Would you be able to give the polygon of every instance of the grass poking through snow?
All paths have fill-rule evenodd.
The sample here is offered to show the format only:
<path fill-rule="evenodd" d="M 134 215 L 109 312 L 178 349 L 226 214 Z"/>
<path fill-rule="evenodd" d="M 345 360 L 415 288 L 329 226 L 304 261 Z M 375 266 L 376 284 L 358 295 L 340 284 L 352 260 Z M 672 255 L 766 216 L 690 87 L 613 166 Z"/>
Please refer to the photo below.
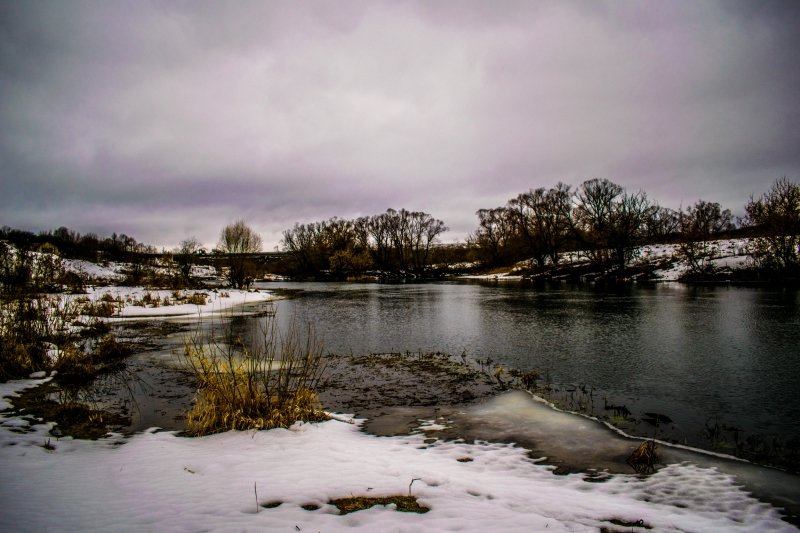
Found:
<path fill-rule="evenodd" d="M 198 384 L 196 403 L 187 416 L 187 431 L 195 435 L 203 435 L 230 430 L 267 429 L 290 426 L 297 421 L 313 422 L 327 419 L 319 403 L 316 388 L 322 369 L 322 347 L 309 328 L 305 340 L 301 340 L 296 328 L 292 327 L 282 333 L 277 328 L 274 315 L 268 315 L 260 339 L 248 348 L 241 339 L 230 338 L 225 341 L 211 338 L 207 343 L 194 338 L 187 341 L 183 357 L 184 362 L 194 375 Z"/>
<path fill-rule="evenodd" d="M 397 511 L 423 514 L 428 512 L 430 508 L 420 505 L 417 501 L 416 496 L 407 496 L 367 497 L 351 497 L 331 500 L 329 503 L 337 507 L 342 515 L 370 508 L 377 505 L 395 505 Z"/>

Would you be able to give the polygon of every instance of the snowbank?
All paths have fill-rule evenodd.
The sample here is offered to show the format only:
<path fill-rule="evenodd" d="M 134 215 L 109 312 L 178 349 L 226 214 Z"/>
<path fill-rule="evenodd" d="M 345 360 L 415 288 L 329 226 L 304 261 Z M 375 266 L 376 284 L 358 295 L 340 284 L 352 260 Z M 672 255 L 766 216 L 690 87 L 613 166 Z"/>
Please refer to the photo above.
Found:
<path fill-rule="evenodd" d="M 513 274 L 510 272 L 502 272 L 504 273 L 490 274 L 485 274 L 463 275 L 458 277 L 464 279 L 487 280 L 510 281 L 519 281 L 524 278 L 520 275 Z"/>
<path fill-rule="evenodd" d="M 653 278 L 663 281 L 676 281 L 689 272 L 690 268 L 687 262 L 681 258 L 677 244 L 656 244 L 643 246 L 639 250 L 639 256 L 633 262 L 637 264 L 650 264 L 659 266 L 653 270 Z M 728 239 L 726 240 L 709 241 L 705 243 L 707 255 L 706 262 L 718 269 L 730 268 L 735 269 L 753 267 L 753 260 L 750 254 L 750 247 L 747 239 Z M 520 280 L 521 276 L 514 274 L 520 267 L 530 262 L 522 261 L 505 272 L 481 275 L 466 275 L 461 277 L 465 279 L 508 280 Z M 562 253 L 559 265 L 576 265 L 588 262 L 585 252 L 581 251 Z"/>
<path fill-rule="evenodd" d="M 110 263 L 100 264 L 84 260 L 76 259 L 64 259 L 63 263 L 65 271 L 75 273 L 84 276 L 91 282 L 103 281 L 107 282 L 122 281 L 125 277 L 123 270 L 123 265 L 116 263 Z"/>
<path fill-rule="evenodd" d="M 550 468 L 530 460 L 525 449 L 503 444 L 448 442 L 427 443 L 423 434 L 400 437 L 375 437 L 359 431 L 359 422 L 351 424 L 335 420 L 319 424 L 298 424 L 287 430 L 225 433 L 201 438 L 180 438 L 171 433 L 150 431 L 125 440 L 119 437 L 94 442 L 66 439 L 51 443 L 56 449 L 46 450 L 48 424 L 21 425 L 18 418 L 0 414 L 0 502 L 0 530 L 9 531 L 143 531 L 252 530 L 319 531 L 596 531 L 601 527 L 617 529 L 611 519 L 634 525 L 639 521 L 657 531 L 794 531 L 771 506 L 759 502 L 740 489 L 731 476 L 689 465 L 672 465 L 649 477 L 616 475 L 601 483 L 587 481 L 582 475 L 555 476 Z M 431 510 L 425 514 L 408 514 L 381 507 L 342 516 L 328 501 L 341 497 L 403 495 L 410 493 Z M 30 380 L 0 384 L 0 395 L 7 396 L 37 382 Z M 263 504 L 279 502 L 276 508 L 262 508 Z"/>
<path fill-rule="evenodd" d="M 181 291 L 161 290 L 151 290 L 140 287 L 111 287 L 91 287 L 84 296 L 79 294 L 76 298 L 87 297 L 94 302 L 100 302 L 103 298 L 115 300 L 111 303 L 118 307 L 114 314 L 115 318 L 174 317 L 187 316 L 195 318 L 223 312 L 235 307 L 274 300 L 274 296 L 267 291 L 225 290 L 185 290 Z M 193 295 L 205 295 L 205 304 L 185 303 L 181 301 Z"/>
<path fill-rule="evenodd" d="M 126 271 L 131 269 L 131 265 L 126 263 L 105 261 L 100 263 L 77 259 L 63 259 L 64 269 L 68 272 L 72 272 L 81 275 L 88 283 L 110 283 L 122 281 L 126 278 Z M 218 275 L 216 268 L 209 265 L 191 265 L 191 277 L 199 279 L 217 279 Z M 170 274 L 169 270 L 163 266 L 154 266 L 154 271 L 163 275 Z"/>

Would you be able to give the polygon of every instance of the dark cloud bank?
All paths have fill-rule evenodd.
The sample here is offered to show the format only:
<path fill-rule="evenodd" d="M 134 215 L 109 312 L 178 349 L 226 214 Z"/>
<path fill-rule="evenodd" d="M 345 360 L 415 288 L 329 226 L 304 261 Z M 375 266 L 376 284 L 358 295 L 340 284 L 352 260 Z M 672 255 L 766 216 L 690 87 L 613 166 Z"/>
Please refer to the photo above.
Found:
<path fill-rule="evenodd" d="M 739 211 L 751 194 L 763 194 L 777 177 L 800 179 L 800 37 L 800 5 L 796 2 L 662 2 L 208 2 L 0 2 L 0 224 L 37 231 L 64 225 L 82 232 L 124 232 L 146 242 L 170 247 L 191 234 L 212 245 L 224 224 L 242 217 L 261 233 L 270 249 L 294 222 L 380 213 L 389 207 L 426 210 L 452 227 L 447 240 L 463 239 L 476 225 L 474 213 L 480 207 L 495 207 L 526 189 L 604 176 L 633 190 L 643 189 L 660 204 L 675 208 L 704 198 Z"/>

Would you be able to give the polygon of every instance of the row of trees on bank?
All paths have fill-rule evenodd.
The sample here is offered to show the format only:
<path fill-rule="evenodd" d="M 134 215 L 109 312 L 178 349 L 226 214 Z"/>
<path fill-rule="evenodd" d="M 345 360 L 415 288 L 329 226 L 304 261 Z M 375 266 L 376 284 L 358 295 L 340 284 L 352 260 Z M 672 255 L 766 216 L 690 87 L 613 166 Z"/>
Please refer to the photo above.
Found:
<path fill-rule="evenodd" d="M 45 244 L 56 247 L 65 257 L 92 260 L 97 260 L 99 254 L 104 259 L 118 261 L 128 260 L 132 255 L 151 254 L 158 253 L 155 247 L 142 243 L 127 235 L 114 233 L 108 237 L 101 237 L 91 232 L 83 234 L 62 226 L 52 231 L 44 231 L 37 234 L 27 231 L 4 227 L 0 228 L 0 240 L 5 240 L 22 249 L 33 250 Z"/>
<path fill-rule="evenodd" d="M 752 240 L 755 248 L 754 254 L 764 267 L 787 270 L 796 276 L 800 271 L 800 186 L 784 177 L 776 182 L 770 191 L 758 199 L 752 199 L 745 207 L 746 214 L 743 220 L 744 224 L 757 229 L 757 233 Z"/>
<path fill-rule="evenodd" d="M 490 265 L 503 265 L 531 258 L 540 269 L 548 265 L 558 265 L 561 254 L 566 251 L 581 250 L 597 265 L 624 269 L 642 244 L 658 242 L 676 242 L 687 243 L 686 251 L 698 258 L 703 254 L 699 247 L 692 248 L 691 243 L 700 243 L 735 229 L 731 212 L 718 204 L 701 200 L 684 210 L 677 211 L 662 207 L 650 200 L 644 192 L 630 193 L 619 185 L 605 179 L 593 179 L 585 182 L 575 189 L 561 182 L 549 189 L 541 188 L 522 193 L 508 201 L 505 206 L 479 210 L 477 214 L 479 227 L 470 237 L 468 243 L 474 250 L 479 260 Z"/>
<path fill-rule="evenodd" d="M 731 211 L 718 203 L 701 200 L 677 211 L 659 206 L 640 191 L 633 193 L 606 179 L 591 179 L 574 188 L 561 182 L 550 188 L 531 189 L 514 197 L 503 206 L 477 210 L 478 228 L 458 250 L 434 245 L 447 228 L 444 222 L 425 212 L 389 209 L 384 213 L 352 219 L 333 219 L 296 225 L 283 233 L 282 245 L 287 258 L 280 267 L 283 273 L 314 278 L 323 272 L 341 278 L 369 271 L 422 274 L 435 262 L 452 262 L 468 255 L 485 266 L 502 266 L 529 259 L 540 269 L 558 265 L 565 252 L 582 251 L 594 265 L 623 272 L 643 244 L 675 242 L 680 253 L 694 271 L 700 272 L 707 268 L 711 250 L 710 241 L 734 234 L 749 236 L 750 250 L 759 267 L 796 273 L 800 270 L 800 186 L 783 177 L 765 194 L 745 205 L 745 216 L 735 221 Z M 122 234 L 102 239 L 93 234 L 80 235 L 65 228 L 36 234 L 3 227 L 0 237 L 21 249 L 37 250 L 46 244 L 67 257 L 101 258 L 131 263 L 131 282 L 137 282 L 144 257 L 153 262 L 156 250 Z M 234 287 L 245 287 L 257 273 L 251 256 L 261 250 L 261 238 L 242 220 L 224 227 L 214 253 L 205 259 L 216 264 L 224 257 L 228 280 Z M 190 271 L 199 254 L 204 253 L 198 240 L 191 236 L 169 255 L 187 284 L 191 284 Z M 456 260 L 454 250 L 461 254 Z"/>
<path fill-rule="evenodd" d="M 750 250 L 760 267 L 796 272 L 800 266 L 800 186 L 783 177 L 764 195 L 748 202 L 738 227 L 730 209 L 724 209 L 719 203 L 702 200 L 678 210 L 661 207 L 641 191 L 633 193 L 606 179 L 591 179 L 574 188 L 561 182 L 550 188 L 531 189 L 511 199 L 503 206 L 477 211 L 478 229 L 470 235 L 462 251 L 486 266 L 509 265 L 521 260 L 531 260 L 538 269 L 557 266 L 564 252 L 581 251 L 597 268 L 614 270 L 623 274 L 643 244 L 673 243 L 694 272 L 702 272 L 707 269 L 713 248 L 711 241 L 736 234 L 747 234 L 752 245 Z M 388 209 L 385 213 L 353 219 L 333 219 L 296 225 L 283 233 L 282 245 L 289 259 L 283 265 L 286 274 L 314 277 L 324 273 L 339 277 L 375 271 L 423 274 L 431 265 L 438 237 L 448 229 L 443 222 L 424 212 Z M 217 249 L 231 257 L 260 250 L 260 239 L 241 221 L 223 229 Z M 239 287 L 248 280 L 244 269 L 231 260 L 230 282 Z M 249 243 L 244 247 L 231 245 L 229 233 L 240 236 L 234 242 Z"/>
<path fill-rule="evenodd" d="M 438 237 L 448 229 L 443 222 L 424 212 L 388 209 L 385 213 L 350 220 L 334 218 L 328 220 L 296 225 L 283 233 L 283 248 L 291 257 L 290 272 L 301 275 L 312 276 L 327 270 L 335 275 L 357 274 L 370 270 L 422 273 L 430 264 L 432 248 Z"/>
<path fill-rule="evenodd" d="M 574 189 L 561 183 L 549 189 L 541 188 L 522 193 L 508 201 L 505 206 L 479 210 L 477 214 L 479 227 L 467 241 L 477 258 L 487 265 L 507 265 L 523 259 L 532 259 L 540 269 L 548 265 L 558 265 L 561 254 L 566 251 L 582 250 L 595 265 L 625 269 L 642 244 L 671 242 L 677 244 L 679 252 L 696 273 L 706 268 L 710 250 L 709 241 L 730 235 L 738 228 L 730 210 L 722 208 L 719 203 L 699 200 L 693 205 L 677 210 L 662 207 L 648 199 L 644 192 L 631 193 L 607 179 L 591 179 Z M 759 267 L 796 273 L 800 268 L 800 186 L 784 177 L 776 181 L 770 191 L 758 198 L 753 198 L 745 205 L 745 216 L 738 220 L 742 232 L 747 235 L 751 244 L 751 252 Z"/>

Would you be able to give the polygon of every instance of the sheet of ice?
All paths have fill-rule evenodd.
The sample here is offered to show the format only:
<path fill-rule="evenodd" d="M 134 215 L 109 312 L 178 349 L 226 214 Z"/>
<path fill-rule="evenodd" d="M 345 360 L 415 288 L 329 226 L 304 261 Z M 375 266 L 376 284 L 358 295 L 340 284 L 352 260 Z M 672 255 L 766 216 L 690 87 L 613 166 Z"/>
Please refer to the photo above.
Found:
<path fill-rule="evenodd" d="M 617 473 L 628 473 L 632 471 L 625 461 L 641 443 L 641 439 L 627 436 L 621 431 L 590 417 L 561 411 L 542 399 L 521 391 L 513 391 L 498 395 L 486 401 L 460 410 L 448 423 L 456 428 L 457 433 L 468 439 L 493 437 L 516 443 L 532 450 L 535 456 L 547 457 L 547 462 L 572 471 L 586 471 L 592 469 Z M 794 474 L 757 465 L 726 455 L 658 441 L 657 453 L 662 464 L 690 463 L 703 468 L 712 468 L 728 475 L 734 475 L 740 485 L 760 499 L 781 505 L 795 515 L 800 514 L 800 477 Z"/>
<path fill-rule="evenodd" d="M 377 437 L 360 432 L 359 425 L 333 420 L 319 424 L 298 424 L 291 428 L 258 432 L 230 432 L 192 440 L 164 432 L 143 433 L 124 441 L 119 437 L 93 442 L 64 439 L 54 442 L 55 450 L 46 450 L 48 424 L 32 423 L 25 434 L 17 428 L 0 427 L 0 530 L 7 531 L 199 531 L 260 530 L 293 531 L 596 531 L 601 527 L 615 528 L 609 520 L 640 521 L 658 531 L 791 531 L 795 528 L 780 520 L 777 510 L 750 497 L 728 475 L 690 465 L 673 465 L 647 478 L 617 475 L 602 483 L 588 483 L 582 475 L 555 476 L 550 468 L 529 460 L 526 449 L 503 444 L 447 442 L 426 445 L 424 435 Z M 341 516 L 328 501 L 353 495 L 380 496 L 410 493 L 432 510 L 425 514 L 399 513 L 385 506 Z M 0 394 L 8 395 L 35 382 L 30 380 L 0 385 Z M 278 507 L 267 509 L 256 505 L 281 501 Z M 305 504 L 319 507 L 312 511 L 302 509 Z"/>

